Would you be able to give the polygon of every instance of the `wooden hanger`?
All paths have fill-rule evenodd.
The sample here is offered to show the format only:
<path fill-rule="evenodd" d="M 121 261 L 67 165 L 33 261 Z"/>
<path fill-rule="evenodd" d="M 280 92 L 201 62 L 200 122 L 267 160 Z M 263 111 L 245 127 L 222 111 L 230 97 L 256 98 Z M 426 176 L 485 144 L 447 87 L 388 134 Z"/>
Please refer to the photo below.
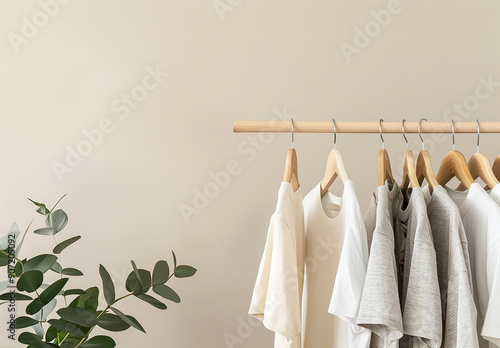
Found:
<path fill-rule="evenodd" d="M 347 172 L 346 172 L 342 154 L 340 150 L 336 146 L 336 129 L 335 120 L 333 120 L 334 126 L 334 148 L 330 152 L 328 157 L 327 164 L 324 176 L 320 184 L 321 196 L 324 197 L 328 191 L 328 190 L 337 177 L 341 177 L 340 178 L 344 184 L 348 179 Z"/>
<path fill-rule="evenodd" d="M 300 186 L 298 179 L 298 170 L 296 150 L 293 148 L 294 138 L 294 134 L 293 119 L 291 119 L 292 125 L 292 148 L 288 150 L 286 161 L 284 177 L 283 181 L 291 183 L 293 188 L 294 192 L 296 192 Z"/>
<path fill-rule="evenodd" d="M 497 156 L 493 164 L 492 169 L 493 172 L 498 180 L 500 180 L 500 155 L 498 156 Z"/>
<path fill-rule="evenodd" d="M 477 126 L 477 150 L 475 154 L 470 158 L 468 163 L 468 167 L 473 179 L 475 180 L 479 177 L 486 185 L 485 189 L 493 188 L 499 182 L 493 171 L 488 158 L 484 154 L 479 151 L 479 141 L 480 133 L 479 122 L 476 118 Z M 467 188 L 461 183 L 457 188 L 457 190 L 463 191 Z"/>
<path fill-rule="evenodd" d="M 468 168 L 466 160 L 463 154 L 455 150 L 454 131 L 454 121 L 451 119 L 452 125 L 453 150 L 449 151 L 445 156 L 442 161 L 439 169 L 436 178 L 439 184 L 444 186 L 450 180 L 455 176 L 468 190 L 474 182 L 474 180 Z"/>
<path fill-rule="evenodd" d="M 417 159 L 416 170 L 416 174 L 418 181 L 420 187 L 423 183 L 424 177 L 428 184 L 431 195 L 435 187 L 439 185 L 436 179 L 432 166 L 432 162 L 429 153 L 425 148 L 424 142 L 420 132 L 421 122 L 428 120 L 424 118 L 419 121 L 418 130 L 419 134 L 422 144 L 422 149 L 419 154 Z"/>
<path fill-rule="evenodd" d="M 378 185 L 385 185 L 386 180 L 391 183 L 395 183 L 394 176 L 393 178 L 390 161 L 387 151 L 385 149 L 385 145 L 382 133 L 382 129 L 381 124 L 383 121 L 383 119 L 379 119 L 379 129 L 380 135 L 382 142 L 382 148 L 379 152 L 378 157 Z"/>
<path fill-rule="evenodd" d="M 403 167 L 403 174 L 401 187 L 401 191 L 406 192 L 411 183 L 411 187 L 414 188 L 419 187 L 419 183 L 417 178 L 415 165 L 412 151 L 408 150 L 405 153 Z M 404 124 L 407 120 L 403 119 L 402 124 L 402 130 L 403 136 L 406 142 L 407 150 L 408 148 L 408 141 L 405 134 L 404 129 Z"/>

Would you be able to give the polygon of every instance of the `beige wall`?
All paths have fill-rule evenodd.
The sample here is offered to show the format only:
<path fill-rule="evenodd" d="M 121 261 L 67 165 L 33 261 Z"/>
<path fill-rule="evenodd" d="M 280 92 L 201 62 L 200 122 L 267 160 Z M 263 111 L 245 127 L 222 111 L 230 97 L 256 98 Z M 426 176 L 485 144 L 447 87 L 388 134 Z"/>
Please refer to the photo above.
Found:
<path fill-rule="evenodd" d="M 246 332 L 243 327 L 270 217 L 273 212 L 290 136 L 232 134 L 233 119 L 269 120 L 277 115 L 298 120 L 345 120 L 374 121 L 381 117 L 391 121 L 427 119 L 442 122 L 454 114 L 457 120 L 500 120 L 500 1 L 466 1 L 276 1 L 214 0 L 180 1 L 133 1 L 59 0 L 59 8 L 44 6 L 51 16 L 43 15 L 41 4 L 52 1 L 0 1 L 0 131 L 1 184 L 0 222 L 4 233 L 14 220 L 24 229 L 35 214 L 26 197 L 52 204 L 63 194 L 68 194 L 61 205 L 69 214 L 70 222 L 60 239 L 81 233 L 80 252 L 67 252 L 64 263 L 81 268 L 87 277 L 73 281 L 75 286 L 100 283 L 98 264 L 106 265 L 120 290 L 133 258 L 140 267 L 152 268 L 156 259 L 170 259 L 170 249 L 176 250 L 180 262 L 195 265 L 200 271 L 193 279 L 171 281 L 183 301 L 163 312 L 129 298 L 119 307 L 139 319 L 148 332 L 147 336 L 133 329 L 116 335 L 118 347 L 271 347 L 272 336 L 262 326 Z M 376 156 L 380 144 L 378 135 L 341 135 L 337 138 L 364 211 L 376 182 Z M 304 195 L 320 180 L 332 142 L 331 135 L 298 135 L 295 140 Z M 194 190 L 202 190 L 213 181 L 210 173 L 224 171 L 228 165 L 234 176 L 187 223 L 179 208 L 193 205 Z M 425 136 L 436 168 L 451 144 L 451 136 Z M 385 136 L 395 173 L 399 173 L 404 149 L 402 136 Z M 52 249 L 51 240 L 30 234 L 27 241 L 26 255 Z M 482 149 L 492 160 L 499 152 L 498 135 L 482 135 Z M 457 135 L 457 147 L 468 156 L 476 150 L 474 135 Z M 106 133 L 94 145 L 86 149 L 85 134 L 101 127 Z M 66 164 L 68 148 L 85 152 L 80 164 L 74 157 Z M 139 102 L 126 107 L 121 98 L 133 91 Z M 412 148 L 418 151 L 417 135 L 409 135 Z M 68 166 L 63 174 L 54 170 L 55 163 Z M 453 111 L 456 105 L 465 105 L 462 116 Z M 480 88 L 489 77 L 496 85 Z M 374 10 L 384 25 L 376 24 Z M 0 346 L 8 345 L 3 332 Z M 0 308 L 2 323 L 7 312 Z M 226 345 L 224 337 L 237 341 Z M 38 24 L 31 28 L 23 19 Z M 358 33 L 367 29 L 372 37 Z M 151 69 L 161 71 L 150 78 Z"/>

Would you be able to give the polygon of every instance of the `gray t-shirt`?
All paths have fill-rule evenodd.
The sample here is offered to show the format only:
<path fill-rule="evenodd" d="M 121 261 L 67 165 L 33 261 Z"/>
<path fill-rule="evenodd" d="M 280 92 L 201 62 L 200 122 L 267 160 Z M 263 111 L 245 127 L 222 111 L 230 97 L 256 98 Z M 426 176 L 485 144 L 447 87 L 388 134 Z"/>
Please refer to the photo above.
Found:
<path fill-rule="evenodd" d="M 437 268 L 441 299 L 443 327 L 443 340 L 441 348 L 475 348 L 479 347 L 476 324 L 477 311 L 474 302 L 470 262 L 467 239 L 458 207 L 442 186 L 436 186 L 431 196 L 428 186 L 422 189 L 426 200 L 428 216 L 431 227 L 435 249 L 437 256 Z"/>
<path fill-rule="evenodd" d="M 359 313 L 357 319 L 357 324 L 372 331 L 371 348 L 393 348 L 399 346 L 399 340 L 403 334 L 403 324 L 398 292 L 398 278 L 396 266 L 394 233 L 393 229 L 395 216 L 400 205 L 401 192 L 397 185 L 393 185 L 391 190 L 385 185 L 380 185 L 374 195 L 365 218 L 370 254 L 367 271 Z"/>
<path fill-rule="evenodd" d="M 437 269 L 436 256 L 424 195 L 420 187 L 415 187 L 407 199 L 408 203 L 405 209 L 399 209 L 396 226 L 400 225 L 400 230 L 406 232 L 404 255 L 403 278 L 401 286 L 401 305 L 403 316 L 404 337 L 400 340 L 400 347 L 440 347 L 442 338 L 442 326 L 441 301 Z M 398 233 L 398 227 L 395 232 Z"/>

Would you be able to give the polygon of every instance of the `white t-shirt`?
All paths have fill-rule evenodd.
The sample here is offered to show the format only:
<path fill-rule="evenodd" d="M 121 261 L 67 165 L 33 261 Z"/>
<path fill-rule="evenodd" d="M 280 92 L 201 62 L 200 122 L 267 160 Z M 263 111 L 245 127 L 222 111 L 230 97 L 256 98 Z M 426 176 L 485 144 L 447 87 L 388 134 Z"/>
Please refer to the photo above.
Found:
<path fill-rule="evenodd" d="M 480 348 L 487 348 L 500 347 L 500 207 L 486 192 L 479 183 L 473 183 L 468 192 L 461 192 L 445 187 L 449 195 L 458 205 L 463 222 L 468 241 L 473 281 L 475 303 L 478 311 L 478 323 L 477 327 L 480 332 Z M 497 184 L 491 197 L 495 197 L 500 189 Z M 488 344 L 487 340 L 493 343 Z"/>
<path fill-rule="evenodd" d="M 249 314 L 261 320 L 266 328 L 276 333 L 274 347 L 281 348 L 301 348 L 301 304 L 304 274 L 304 216 L 300 188 L 294 193 L 291 183 L 282 182 L 279 190 L 277 208 L 271 219 L 266 244 L 260 265 L 250 307 Z"/>
<path fill-rule="evenodd" d="M 328 192 L 322 199 L 319 183 L 304 199 L 304 213 L 306 244 L 305 275 L 303 299 L 303 348 L 368 347 L 370 342 L 370 331 L 359 327 L 355 323 L 363 288 L 368 256 L 367 240 L 363 225 L 352 181 L 348 180 L 344 185 L 343 197 L 337 197 Z M 340 211 L 330 210 L 331 204 L 341 206 Z M 328 314 L 329 310 L 344 319 Z M 343 249 L 344 242 L 348 243 L 347 248 Z"/>

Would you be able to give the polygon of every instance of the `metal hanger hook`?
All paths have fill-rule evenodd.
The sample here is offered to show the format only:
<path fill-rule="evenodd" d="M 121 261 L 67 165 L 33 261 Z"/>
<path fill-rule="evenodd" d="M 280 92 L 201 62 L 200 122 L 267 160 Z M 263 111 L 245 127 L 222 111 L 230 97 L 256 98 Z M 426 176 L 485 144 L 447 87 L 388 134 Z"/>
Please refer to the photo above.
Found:
<path fill-rule="evenodd" d="M 421 118 L 423 119 L 420 119 L 418 126 L 418 131 L 419 135 L 422 145 L 422 150 L 425 150 L 425 144 L 421 134 L 421 122 L 423 121 L 427 121 L 427 119 L 425 118 Z"/>
<path fill-rule="evenodd" d="M 480 152 L 480 127 L 478 119 L 476 119 L 477 127 L 477 152 Z"/>
<path fill-rule="evenodd" d="M 292 130 L 291 135 L 292 139 L 291 146 L 292 150 L 294 147 L 294 122 L 292 117 L 291 119 L 291 128 Z"/>
<path fill-rule="evenodd" d="M 334 133 L 334 144 L 333 146 L 335 150 L 337 147 L 337 135 L 336 124 L 335 119 L 332 119 L 333 123 Z"/>
<path fill-rule="evenodd" d="M 381 118 L 379 121 L 379 130 L 380 136 L 382 143 L 382 149 L 385 149 L 385 144 L 384 139 L 382 133 L 382 122 L 384 122 L 383 118 L 382 120 Z"/>
<path fill-rule="evenodd" d="M 451 119 L 452 127 L 452 138 L 453 146 L 453 150 L 455 150 L 455 132 L 454 121 L 455 120 Z"/>
<path fill-rule="evenodd" d="M 403 119 L 402 122 L 402 132 L 404 139 L 404 141 L 405 139 L 407 150 L 409 146 L 407 136 L 406 138 L 405 132 L 404 125 L 406 121 L 406 119 Z"/>

